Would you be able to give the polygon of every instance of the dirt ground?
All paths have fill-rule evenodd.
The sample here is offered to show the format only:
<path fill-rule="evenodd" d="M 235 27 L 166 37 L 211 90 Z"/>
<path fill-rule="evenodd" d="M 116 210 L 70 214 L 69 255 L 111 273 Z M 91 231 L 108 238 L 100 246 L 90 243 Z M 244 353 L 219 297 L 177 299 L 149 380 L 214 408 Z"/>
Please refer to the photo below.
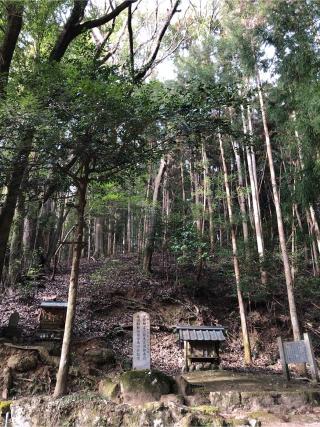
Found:
<path fill-rule="evenodd" d="M 141 269 L 137 256 L 123 256 L 98 262 L 82 262 L 74 334 L 74 344 L 72 355 L 73 373 L 72 371 L 71 391 L 87 388 L 95 388 L 100 377 L 106 374 L 105 369 L 100 368 L 93 372 L 83 361 L 83 348 L 106 346 L 115 352 L 117 364 L 113 369 L 115 374 L 131 363 L 132 345 L 132 316 L 136 311 L 143 310 L 150 312 L 151 322 L 151 366 L 172 375 L 180 374 L 182 368 L 183 358 L 174 329 L 176 324 L 221 324 L 227 328 L 227 339 L 222 349 L 222 368 L 231 369 L 237 372 L 266 373 L 281 373 L 281 368 L 277 350 L 276 337 L 280 334 L 284 337 L 290 333 L 288 319 L 281 308 L 277 313 L 272 305 L 272 317 L 266 308 L 249 307 L 249 328 L 251 335 L 254 361 L 251 367 L 244 367 L 243 363 L 236 298 L 231 284 L 225 281 L 213 271 L 208 271 L 203 283 L 197 284 L 192 291 L 184 282 L 175 280 L 174 275 L 167 271 L 163 274 L 160 259 L 153 274 L 147 276 Z M 35 333 L 38 327 L 39 304 L 44 298 L 55 298 L 60 301 L 67 300 L 69 271 L 67 270 L 58 274 L 53 282 L 45 276 L 37 279 L 7 293 L 0 302 L 0 327 L 7 324 L 10 314 L 15 311 L 19 312 L 22 331 L 21 343 L 27 344 L 34 343 Z M 33 371 L 19 375 L 15 380 L 14 391 L 17 397 L 31 392 L 35 394 L 51 391 L 54 386 L 56 367 L 46 365 L 40 359 L 37 368 Z M 16 351 L 26 351 L 10 349 L 0 344 L 0 365 L 5 366 L 6 360 Z M 190 272 L 189 282 L 194 280 Z"/>

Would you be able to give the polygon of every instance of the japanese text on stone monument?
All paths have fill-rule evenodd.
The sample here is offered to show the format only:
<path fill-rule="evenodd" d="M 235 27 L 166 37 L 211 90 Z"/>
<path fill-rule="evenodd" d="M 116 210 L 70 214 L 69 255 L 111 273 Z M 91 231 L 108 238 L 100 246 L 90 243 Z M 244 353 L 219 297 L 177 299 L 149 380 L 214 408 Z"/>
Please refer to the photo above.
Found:
<path fill-rule="evenodd" d="M 141 370 L 146 369 L 150 369 L 150 318 L 148 313 L 140 311 L 134 314 L 133 319 L 133 369 Z"/>

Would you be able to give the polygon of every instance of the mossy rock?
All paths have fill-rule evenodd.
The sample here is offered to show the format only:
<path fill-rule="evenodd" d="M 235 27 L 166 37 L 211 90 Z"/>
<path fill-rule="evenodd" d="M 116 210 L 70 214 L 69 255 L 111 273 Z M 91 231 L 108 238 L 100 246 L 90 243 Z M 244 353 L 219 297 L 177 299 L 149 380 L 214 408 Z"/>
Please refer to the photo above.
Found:
<path fill-rule="evenodd" d="M 10 411 L 10 409 L 12 402 L 13 401 L 9 400 L 7 401 L 0 401 L 0 415 L 2 415 L 2 416 L 6 414 L 6 413 Z"/>
<path fill-rule="evenodd" d="M 192 407 L 189 409 L 193 412 L 201 412 L 201 413 L 210 415 L 211 414 L 215 414 L 219 413 L 219 409 L 216 407 L 209 405 L 200 405 L 198 406 Z"/>
<path fill-rule="evenodd" d="M 174 379 L 159 371 L 147 370 L 141 371 L 128 371 L 123 373 L 120 377 L 120 387 L 123 400 L 125 403 L 138 404 L 142 404 L 153 401 L 159 401 L 161 396 L 172 393 L 175 385 Z"/>
<path fill-rule="evenodd" d="M 120 387 L 119 383 L 115 383 L 109 378 L 105 378 L 99 382 L 99 394 L 107 399 L 112 401 L 116 401 L 119 399 L 120 393 Z"/>

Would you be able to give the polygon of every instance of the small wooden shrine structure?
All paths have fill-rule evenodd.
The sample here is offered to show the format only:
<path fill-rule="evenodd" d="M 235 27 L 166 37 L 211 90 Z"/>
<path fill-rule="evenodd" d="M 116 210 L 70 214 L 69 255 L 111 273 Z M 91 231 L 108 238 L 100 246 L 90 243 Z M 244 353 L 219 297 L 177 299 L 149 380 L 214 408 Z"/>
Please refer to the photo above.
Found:
<path fill-rule="evenodd" d="M 43 301 L 40 305 L 38 337 L 41 339 L 61 339 L 63 335 L 64 328 L 66 316 L 67 306 L 67 302 L 61 301 Z"/>
<path fill-rule="evenodd" d="M 216 326 L 207 326 L 179 325 L 175 327 L 179 335 L 180 347 L 184 349 L 185 368 L 186 372 L 193 368 L 195 363 L 210 363 L 210 368 L 217 368 L 220 363 L 220 358 L 219 353 L 220 345 L 225 339 L 224 333 L 225 329 L 224 327 Z"/>

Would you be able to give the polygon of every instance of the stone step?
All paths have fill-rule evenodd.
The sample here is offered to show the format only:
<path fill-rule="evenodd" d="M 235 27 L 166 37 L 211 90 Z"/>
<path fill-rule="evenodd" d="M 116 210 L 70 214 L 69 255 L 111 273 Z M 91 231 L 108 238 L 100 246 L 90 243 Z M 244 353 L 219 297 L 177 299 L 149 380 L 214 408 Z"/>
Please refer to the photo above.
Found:
<path fill-rule="evenodd" d="M 230 371 L 204 371 L 185 374 L 182 377 L 185 383 L 184 392 L 186 400 L 190 405 L 201 404 L 209 404 L 221 410 L 232 410 L 236 408 L 243 408 L 249 410 L 261 409 L 273 407 L 285 407 L 289 409 L 298 408 L 307 405 L 320 405 L 320 388 L 318 384 L 311 383 L 307 380 L 293 380 L 288 382 L 282 377 L 278 375 L 265 375 L 257 374 L 237 373 Z"/>

